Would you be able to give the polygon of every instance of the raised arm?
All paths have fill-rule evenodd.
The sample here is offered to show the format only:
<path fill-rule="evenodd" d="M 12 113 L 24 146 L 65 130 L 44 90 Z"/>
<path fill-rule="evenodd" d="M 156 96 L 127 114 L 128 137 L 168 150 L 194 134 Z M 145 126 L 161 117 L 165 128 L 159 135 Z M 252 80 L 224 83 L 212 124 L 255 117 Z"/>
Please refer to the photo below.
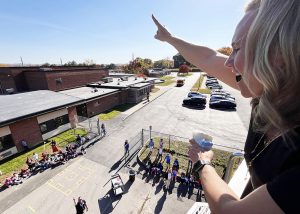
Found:
<path fill-rule="evenodd" d="M 164 26 L 160 24 L 156 18 L 152 14 L 152 18 L 157 27 L 157 32 L 155 36 L 156 39 L 166 42 L 173 46 L 185 59 L 210 75 L 215 77 L 223 82 L 228 85 L 234 88 L 239 90 L 239 89 L 236 83 L 235 76 L 232 72 L 230 68 L 223 66 L 228 57 L 214 50 L 204 46 L 200 46 L 189 43 L 183 40 L 171 35 L 171 34 Z"/>

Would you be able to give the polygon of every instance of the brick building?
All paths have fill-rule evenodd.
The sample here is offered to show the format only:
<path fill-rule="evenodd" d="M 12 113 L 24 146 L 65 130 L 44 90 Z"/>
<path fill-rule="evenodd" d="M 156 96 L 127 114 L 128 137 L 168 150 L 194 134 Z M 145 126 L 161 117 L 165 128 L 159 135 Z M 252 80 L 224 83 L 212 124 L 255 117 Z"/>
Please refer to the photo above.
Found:
<path fill-rule="evenodd" d="M 82 103 L 76 107 L 76 111 L 78 116 L 83 119 L 91 117 L 101 113 L 114 107 L 123 104 L 127 103 L 127 91 L 115 89 L 100 88 L 86 87 L 82 87 L 80 88 L 72 89 L 59 92 L 60 93 L 67 95 L 76 97 L 82 100 Z"/>
<path fill-rule="evenodd" d="M 104 77 L 108 76 L 108 70 L 101 69 L 97 67 L 81 66 L 70 67 L 60 66 L 48 68 L 34 67 L 0 67 L 0 94 L 5 94 L 22 92 L 40 90 L 47 90 L 58 91 L 84 86 L 87 84 L 99 81 Z"/>
<path fill-rule="evenodd" d="M 46 90 L 38 91 L 9 95 L 2 95 L 0 101 L 0 160 L 23 150 L 24 149 L 20 143 L 21 140 L 26 140 L 29 147 L 32 147 L 55 135 L 72 127 L 74 127 L 77 121 L 76 106 L 81 104 L 81 99 L 74 97 Z"/>

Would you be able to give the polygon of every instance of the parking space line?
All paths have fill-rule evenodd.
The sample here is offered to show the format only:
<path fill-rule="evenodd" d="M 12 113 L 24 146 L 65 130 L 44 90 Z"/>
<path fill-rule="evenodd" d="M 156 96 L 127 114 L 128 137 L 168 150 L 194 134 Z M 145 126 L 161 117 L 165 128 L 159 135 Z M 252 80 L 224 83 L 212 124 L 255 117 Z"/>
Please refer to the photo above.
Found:
<path fill-rule="evenodd" d="M 27 207 L 31 212 L 32 210 L 32 213 L 36 213 L 35 209 L 33 209 L 29 204 Z"/>

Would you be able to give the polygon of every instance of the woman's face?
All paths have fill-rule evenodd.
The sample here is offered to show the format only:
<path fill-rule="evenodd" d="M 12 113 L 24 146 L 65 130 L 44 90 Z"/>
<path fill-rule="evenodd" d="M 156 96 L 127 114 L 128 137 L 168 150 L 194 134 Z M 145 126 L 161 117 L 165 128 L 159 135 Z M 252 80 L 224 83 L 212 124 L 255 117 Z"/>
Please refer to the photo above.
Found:
<path fill-rule="evenodd" d="M 237 75 L 241 75 L 242 79 L 237 83 L 240 89 L 241 93 L 244 97 L 260 97 L 263 91 L 263 87 L 261 83 L 255 78 L 252 72 L 247 75 L 248 76 L 247 80 L 243 79 L 245 62 L 245 51 L 246 37 L 249 29 L 255 17 L 256 12 L 252 11 L 248 11 L 244 16 L 237 26 L 232 40 L 232 49 L 233 49 L 232 53 L 229 57 L 225 63 L 225 66 L 232 68 L 232 71 Z"/>

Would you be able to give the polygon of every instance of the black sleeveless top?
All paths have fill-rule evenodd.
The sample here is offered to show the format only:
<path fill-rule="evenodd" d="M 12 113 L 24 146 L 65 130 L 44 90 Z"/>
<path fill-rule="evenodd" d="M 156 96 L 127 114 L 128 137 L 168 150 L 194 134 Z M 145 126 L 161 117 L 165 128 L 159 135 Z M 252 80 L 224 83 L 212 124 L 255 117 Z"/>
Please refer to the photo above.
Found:
<path fill-rule="evenodd" d="M 245 158 L 250 174 L 250 180 L 245 189 L 241 197 L 242 198 L 260 186 L 266 184 L 268 192 L 280 208 L 286 213 L 300 213 L 300 208 L 298 205 L 300 198 L 297 194 L 300 194 L 300 127 L 295 128 L 293 131 L 286 134 L 286 138 L 279 136 L 267 144 L 264 143 L 265 139 L 264 135 L 259 133 L 255 133 L 252 128 L 252 119 L 250 122 L 248 134 L 246 141 L 244 150 L 245 152 Z"/>

